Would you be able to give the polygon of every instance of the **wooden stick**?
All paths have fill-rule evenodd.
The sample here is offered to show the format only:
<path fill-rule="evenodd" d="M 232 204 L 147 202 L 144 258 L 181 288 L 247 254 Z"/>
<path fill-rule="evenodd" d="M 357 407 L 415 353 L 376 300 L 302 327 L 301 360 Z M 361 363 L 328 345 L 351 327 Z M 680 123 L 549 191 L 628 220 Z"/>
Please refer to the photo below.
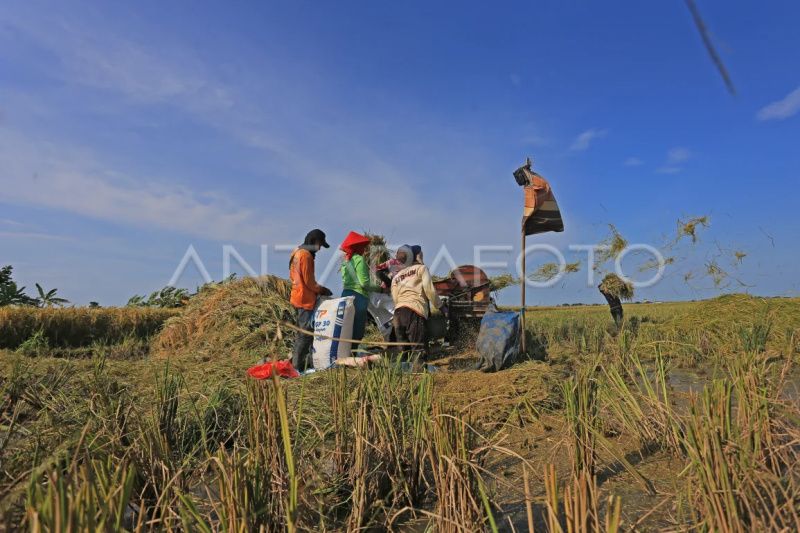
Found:
<path fill-rule="evenodd" d="M 526 294 L 526 287 L 527 283 L 526 274 L 526 236 L 524 224 L 523 223 L 522 234 L 522 249 L 521 296 L 520 318 L 521 326 L 521 351 L 524 355 L 526 352 L 525 316 Z"/>
<path fill-rule="evenodd" d="M 278 321 L 279 325 L 286 327 L 290 329 L 319 339 L 336 341 L 349 343 L 370 345 L 375 346 L 422 346 L 421 344 L 417 343 L 390 342 L 384 341 L 372 341 L 358 340 L 346 338 L 335 337 L 319 334 L 309 330 L 306 330 L 288 322 Z"/>

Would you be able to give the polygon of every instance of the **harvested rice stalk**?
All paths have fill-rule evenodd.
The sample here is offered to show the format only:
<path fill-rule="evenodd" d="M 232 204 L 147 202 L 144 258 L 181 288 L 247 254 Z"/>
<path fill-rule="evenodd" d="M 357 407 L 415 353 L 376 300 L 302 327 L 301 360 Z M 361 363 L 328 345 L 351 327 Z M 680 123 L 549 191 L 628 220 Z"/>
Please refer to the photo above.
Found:
<path fill-rule="evenodd" d="M 520 284 L 520 280 L 514 278 L 512 274 L 506 273 L 490 278 L 490 287 L 492 291 L 498 291 L 511 286 Z"/>
<path fill-rule="evenodd" d="M 645 272 L 647 271 L 661 268 L 663 266 L 674 264 L 676 258 L 672 257 L 668 257 L 661 260 L 657 259 L 653 259 L 642 264 L 639 268 L 639 272 Z"/>
<path fill-rule="evenodd" d="M 256 278 L 246 278 L 222 284 L 207 285 L 189 301 L 181 314 L 167 321 L 162 331 L 155 339 L 153 345 L 154 351 L 163 355 L 197 353 L 203 353 L 214 356 L 227 357 L 233 354 L 263 352 L 261 356 L 266 356 L 267 339 L 271 339 L 269 347 L 277 335 L 277 323 L 281 320 L 291 321 L 294 311 L 289 301 L 291 286 L 290 281 L 274 276 L 265 276 Z M 288 354 L 290 338 L 276 339 L 278 350 Z"/>
<path fill-rule="evenodd" d="M 715 287 L 719 288 L 723 282 L 727 279 L 728 275 L 718 264 L 715 259 L 706 264 L 706 272 L 712 279 L 714 283 Z"/>
<path fill-rule="evenodd" d="M 614 273 L 608 273 L 603 279 L 599 287 L 602 292 L 606 292 L 623 300 L 629 301 L 633 299 L 634 293 L 633 285 L 629 282 L 624 280 Z"/>
<path fill-rule="evenodd" d="M 676 244 L 682 237 L 690 237 L 693 244 L 698 241 L 697 232 L 698 226 L 705 227 L 709 227 L 710 224 L 708 216 L 702 216 L 700 217 L 693 217 L 685 222 L 679 219 L 677 223 L 678 227 L 677 236 L 675 240 Z"/>
<path fill-rule="evenodd" d="M 558 263 L 545 263 L 539 267 L 536 271 L 529 275 L 529 279 L 538 282 L 545 282 L 549 281 L 554 278 L 559 274 L 560 270 Z"/>
<path fill-rule="evenodd" d="M 622 236 L 613 224 L 609 224 L 611 234 L 598 245 L 602 247 L 596 257 L 597 261 L 595 268 L 597 270 L 604 263 L 610 260 L 615 259 L 622 253 L 628 245 L 628 241 Z"/>
<path fill-rule="evenodd" d="M 556 263 L 547 263 L 542 265 L 528 277 L 530 279 L 537 282 L 546 282 L 551 280 L 561 274 L 566 274 L 578 272 L 580 269 L 580 261 L 572 263 L 567 263 L 562 267 Z"/>
<path fill-rule="evenodd" d="M 370 274 L 370 280 L 373 285 L 381 285 L 381 280 L 375 272 L 376 266 L 389 260 L 393 255 L 393 251 L 387 247 L 385 236 L 368 232 L 363 232 L 364 235 L 370 239 L 370 246 L 365 258 Z"/>
<path fill-rule="evenodd" d="M 365 258 L 369 267 L 373 267 L 390 259 L 393 251 L 388 248 L 385 237 L 382 235 L 366 232 L 362 233 L 370 240 L 369 252 Z"/>

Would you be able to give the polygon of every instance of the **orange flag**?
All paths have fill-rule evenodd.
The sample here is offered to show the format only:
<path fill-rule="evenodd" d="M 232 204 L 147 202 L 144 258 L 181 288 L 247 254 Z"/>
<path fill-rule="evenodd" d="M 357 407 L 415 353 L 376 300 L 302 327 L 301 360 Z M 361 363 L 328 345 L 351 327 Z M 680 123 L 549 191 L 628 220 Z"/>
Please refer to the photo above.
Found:
<path fill-rule="evenodd" d="M 525 235 L 530 235 L 547 232 L 561 232 L 565 230 L 559 208 L 549 182 L 531 169 L 530 161 L 513 173 L 519 184 L 524 185 L 525 197 L 525 202 L 522 226 Z"/>

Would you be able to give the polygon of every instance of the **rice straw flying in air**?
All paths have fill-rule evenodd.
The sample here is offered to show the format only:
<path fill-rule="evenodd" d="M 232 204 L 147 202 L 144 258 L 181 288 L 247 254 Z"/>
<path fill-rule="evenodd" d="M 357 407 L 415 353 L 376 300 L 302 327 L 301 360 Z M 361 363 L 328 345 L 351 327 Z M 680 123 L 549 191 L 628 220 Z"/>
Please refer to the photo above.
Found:
<path fill-rule="evenodd" d="M 677 223 L 678 227 L 677 236 L 675 240 L 676 243 L 684 237 L 690 237 L 693 244 L 698 242 L 697 230 L 698 226 L 706 228 L 710 226 L 709 218 L 708 216 L 692 217 L 685 222 L 679 219 Z"/>
<path fill-rule="evenodd" d="M 613 224 L 609 224 L 611 235 L 599 243 L 599 246 L 602 247 L 596 256 L 597 262 L 594 269 L 599 271 L 600 265 L 610 260 L 615 259 L 623 252 L 628 245 L 628 241 L 622 236 Z"/>

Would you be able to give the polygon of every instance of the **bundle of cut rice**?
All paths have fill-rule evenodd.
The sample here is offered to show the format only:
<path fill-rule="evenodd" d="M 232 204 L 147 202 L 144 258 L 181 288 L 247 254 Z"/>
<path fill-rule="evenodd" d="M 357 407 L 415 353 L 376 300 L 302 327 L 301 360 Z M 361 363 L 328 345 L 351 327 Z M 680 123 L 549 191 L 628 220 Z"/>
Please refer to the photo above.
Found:
<path fill-rule="evenodd" d="M 634 293 L 633 285 L 629 282 L 625 281 L 616 274 L 612 273 L 608 273 L 603 279 L 598 288 L 603 292 L 610 294 L 624 300 L 628 301 L 632 300 Z"/>
<path fill-rule="evenodd" d="M 263 276 L 206 285 L 188 303 L 179 315 L 168 320 L 159 335 L 154 339 L 153 352 L 163 355 L 184 354 L 189 353 L 223 357 L 230 355 L 245 353 L 257 354 L 277 350 L 281 354 L 289 353 L 293 334 L 284 330 L 283 340 L 275 340 L 279 320 L 293 322 L 294 309 L 289 302 L 291 285 L 288 280 L 274 276 Z"/>
<path fill-rule="evenodd" d="M 370 267 L 373 267 L 388 260 L 392 255 L 392 251 L 388 248 L 385 237 L 382 235 L 365 232 L 364 235 L 370 239 L 370 245 L 367 262 Z"/>

